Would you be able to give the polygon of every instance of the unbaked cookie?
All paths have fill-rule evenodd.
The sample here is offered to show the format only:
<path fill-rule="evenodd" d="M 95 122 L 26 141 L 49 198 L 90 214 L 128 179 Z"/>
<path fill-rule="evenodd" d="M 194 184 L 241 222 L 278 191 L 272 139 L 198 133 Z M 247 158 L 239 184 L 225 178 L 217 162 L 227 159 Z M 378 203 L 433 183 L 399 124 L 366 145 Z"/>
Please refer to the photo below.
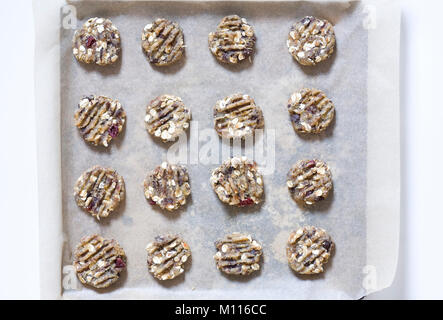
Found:
<path fill-rule="evenodd" d="M 237 15 L 230 15 L 223 18 L 217 27 L 216 31 L 210 33 L 208 38 L 209 42 L 209 49 L 219 61 L 226 63 L 235 64 L 250 57 L 254 51 L 255 43 L 256 39 L 253 27 L 249 25 L 245 18 L 242 18 Z"/>
<path fill-rule="evenodd" d="M 264 119 L 262 111 L 255 103 L 255 102 L 249 95 L 241 94 L 234 94 L 216 102 L 214 109 L 214 123 L 215 129 L 218 135 L 223 138 L 243 138 L 249 135 L 252 135 L 255 129 L 259 129 L 264 127 Z"/>
<path fill-rule="evenodd" d="M 79 130 L 84 140 L 96 146 L 100 145 L 107 147 L 113 138 L 116 138 L 123 129 L 126 119 L 126 114 L 119 101 L 103 96 L 93 96 L 81 98 L 74 116 L 75 124 Z"/>
<path fill-rule="evenodd" d="M 173 279 L 184 272 L 184 265 L 191 255 L 190 249 L 187 243 L 182 238 L 177 235 L 165 235 L 163 236 L 157 236 L 154 242 L 148 244 L 146 248 L 148 254 L 147 263 L 149 272 L 156 278 L 160 280 L 166 280 Z"/>
<path fill-rule="evenodd" d="M 311 205 L 326 198 L 332 188 L 332 176 L 329 167 L 322 161 L 314 159 L 315 160 L 299 160 L 290 170 L 287 177 L 287 185 L 292 196 L 296 201 Z"/>
<path fill-rule="evenodd" d="M 262 255 L 262 246 L 248 234 L 235 232 L 222 239 L 215 242 L 217 253 L 213 256 L 216 263 L 217 269 L 227 274 L 234 275 L 247 275 L 260 269 L 260 259 Z"/>
<path fill-rule="evenodd" d="M 213 189 L 221 201 L 230 205 L 242 207 L 260 203 L 264 191 L 263 182 L 263 178 L 261 174 L 258 170 L 256 162 L 249 160 L 245 157 L 234 157 L 227 160 L 219 167 L 215 169 L 212 173 L 210 180 Z"/>
<path fill-rule="evenodd" d="M 153 205 L 158 205 L 161 209 L 166 209 L 170 211 L 175 210 L 186 204 L 186 197 L 190 194 L 191 190 L 188 173 L 187 169 L 183 166 L 179 165 L 170 164 L 164 162 L 148 174 L 144 182 L 144 193 L 147 200 Z"/>
<path fill-rule="evenodd" d="M 75 268 L 79 280 L 84 284 L 92 286 L 96 288 L 104 288 L 108 287 L 119 279 L 121 273 L 126 267 L 126 256 L 124 251 L 115 240 L 109 240 L 95 234 L 82 238 L 80 243 L 78 244 L 74 253 L 74 260 L 73 264 Z"/>
<path fill-rule="evenodd" d="M 291 28 L 287 42 L 287 45 L 290 53 L 301 65 L 312 66 L 330 57 L 334 51 L 335 44 L 336 40 L 334 30 L 332 25 L 329 21 L 310 16 L 307 16 L 296 22 Z"/>
<path fill-rule="evenodd" d="M 121 49 L 120 42 L 120 34 L 118 30 L 109 19 L 99 18 L 95 17 L 89 19 L 83 24 L 82 28 L 76 31 L 73 38 L 73 53 L 77 60 L 86 63 L 95 63 L 99 65 L 108 65 L 113 63 L 118 60 Z"/>
<path fill-rule="evenodd" d="M 77 181 L 74 188 L 74 195 L 76 203 L 79 207 L 98 219 L 106 217 L 116 209 L 125 196 L 125 186 L 123 178 L 115 170 L 98 166 L 94 166 L 82 174 Z"/>
<path fill-rule="evenodd" d="M 176 22 L 172 22 L 166 19 L 158 18 L 152 23 L 145 25 L 142 37 L 142 47 L 147 56 L 148 60 L 156 66 L 167 66 L 179 60 L 183 55 L 185 46 L 184 43 L 184 38 L 182 30 Z"/>
<path fill-rule="evenodd" d="M 306 226 L 299 229 L 295 232 L 292 232 L 289 238 L 286 250 L 288 261 L 291 268 L 295 271 L 301 274 L 317 274 L 324 271 L 324 266 L 327 262 L 334 247 L 334 244 L 331 238 L 323 229 L 310 226 Z"/>
<path fill-rule="evenodd" d="M 288 102 L 288 109 L 293 127 L 298 133 L 319 133 L 325 130 L 333 120 L 335 110 L 334 105 L 331 100 L 327 98 L 325 94 L 321 91 L 316 89 L 306 89 L 306 88 L 292 94 Z"/>
<path fill-rule="evenodd" d="M 191 112 L 184 104 L 181 98 L 170 95 L 161 95 L 150 102 L 146 110 L 145 122 L 147 130 L 151 135 L 161 139 L 164 143 L 174 141 L 184 132 L 189 128 L 189 123 L 191 119 Z"/>

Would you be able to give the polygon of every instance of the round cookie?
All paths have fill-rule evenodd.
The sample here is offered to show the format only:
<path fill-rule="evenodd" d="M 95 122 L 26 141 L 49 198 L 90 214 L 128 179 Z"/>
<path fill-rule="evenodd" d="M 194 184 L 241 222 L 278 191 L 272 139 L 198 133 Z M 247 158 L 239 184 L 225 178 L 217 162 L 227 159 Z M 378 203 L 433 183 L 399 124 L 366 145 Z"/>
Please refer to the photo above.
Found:
<path fill-rule="evenodd" d="M 156 278 L 160 280 L 168 280 L 173 279 L 184 272 L 184 265 L 191 255 L 190 249 L 187 243 L 183 241 L 183 239 L 177 235 L 165 235 L 155 237 L 155 241 L 147 245 L 146 249 L 148 254 L 147 263 L 149 272 Z"/>
<path fill-rule="evenodd" d="M 290 170 L 287 177 L 287 185 L 292 196 L 297 202 L 301 202 L 307 205 L 311 205 L 320 201 L 326 198 L 332 188 L 332 176 L 329 167 L 322 161 L 314 159 L 315 160 L 299 160 Z"/>
<path fill-rule="evenodd" d="M 167 66 L 179 60 L 183 55 L 185 46 L 184 43 L 184 38 L 182 30 L 178 24 L 162 18 L 158 18 L 152 23 L 145 25 L 142 37 L 142 47 L 150 63 L 152 63 L 157 66 Z"/>
<path fill-rule="evenodd" d="M 98 166 L 94 166 L 82 174 L 77 181 L 74 188 L 74 195 L 76 203 L 79 207 L 98 219 L 106 217 L 116 209 L 125 196 L 125 186 L 123 178 L 115 170 Z"/>
<path fill-rule="evenodd" d="M 119 134 L 123 129 L 126 119 L 126 114 L 119 101 L 103 96 L 96 96 L 92 95 L 92 96 L 82 98 L 78 104 L 78 108 L 74 114 L 75 124 L 84 140 L 96 146 L 101 145 L 107 148 L 112 139 L 119 135 Z"/>
<path fill-rule="evenodd" d="M 186 204 L 186 198 L 191 192 L 191 188 L 189 182 L 188 170 L 183 166 L 179 165 L 169 164 L 167 162 L 163 162 L 160 166 L 156 167 L 153 171 L 149 172 L 144 182 L 144 193 L 146 198 L 150 203 L 152 205 L 157 205 L 161 208 L 169 211 L 173 211 Z"/>
<path fill-rule="evenodd" d="M 331 56 L 334 50 L 336 40 L 334 30 L 332 25 L 329 21 L 310 16 L 306 16 L 295 23 L 291 28 L 287 42 L 287 44 L 290 54 L 301 64 L 307 66 L 312 66 L 325 60 Z"/>
<path fill-rule="evenodd" d="M 220 137 L 229 139 L 234 138 L 243 138 L 253 134 L 255 129 L 259 129 L 264 127 L 264 119 L 262 111 L 255 103 L 255 102 L 250 96 L 242 94 L 234 94 L 218 101 L 214 107 L 214 126 L 217 133 Z"/>
<path fill-rule="evenodd" d="M 260 269 L 260 259 L 262 255 L 262 246 L 248 234 L 235 232 L 222 239 L 215 242 L 217 253 L 213 256 L 216 263 L 217 269 L 227 274 L 234 275 L 248 275 Z"/>
<path fill-rule="evenodd" d="M 95 234 L 89 236 L 83 237 L 77 246 L 74 255 L 74 260 L 73 264 L 79 279 L 82 283 L 97 288 L 105 288 L 116 282 L 119 278 L 121 273 L 126 267 L 126 256 L 124 251 L 115 240 L 109 240 Z"/>
<path fill-rule="evenodd" d="M 213 189 L 221 201 L 230 205 L 242 207 L 260 203 L 264 191 L 263 182 L 263 178 L 261 174 L 258 170 L 256 162 L 249 160 L 245 157 L 234 157 L 227 160 L 219 167 L 213 170 L 210 180 Z"/>
<path fill-rule="evenodd" d="M 191 119 L 191 112 L 184 104 L 181 98 L 170 95 L 161 95 L 150 102 L 146 110 L 145 122 L 147 131 L 152 135 L 161 139 L 164 143 L 174 141 L 184 132 L 189 128 L 189 123 Z"/>
<path fill-rule="evenodd" d="M 308 89 L 304 88 L 297 92 L 292 94 L 288 102 L 288 109 L 294 130 L 300 133 L 319 133 L 325 130 L 330 124 L 334 118 L 335 108 L 331 100 L 327 98 L 323 92 L 317 89 Z"/>
<path fill-rule="evenodd" d="M 73 47 L 73 53 L 78 61 L 86 63 L 95 63 L 102 66 L 111 64 L 118 60 L 121 49 L 120 40 L 120 34 L 118 30 L 109 19 L 99 18 L 95 17 L 87 20 L 80 29 L 75 32 L 72 43 Z"/>
<path fill-rule="evenodd" d="M 327 262 L 334 247 L 334 244 L 331 238 L 323 229 L 312 226 L 306 226 L 299 229 L 295 232 L 292 232 L 289 238 L 286 250 L 288 261 L 291 268 L 299 274 L 317 274 L 324 271 L 324 266 Z"/>
<path fill-rule="evenodd" d="M 254 51 L 256 36 L 255 38 L 253 27 L 247 23 L 246 19 L 242 18 L 237 15 L 230 15 L 223 18 L 217 27 L 216 31 L 209 34 L 208 41 L 210 50 L 216 58 L 218 60 L 225 63 L 235 64 L 250 57 Z"/>

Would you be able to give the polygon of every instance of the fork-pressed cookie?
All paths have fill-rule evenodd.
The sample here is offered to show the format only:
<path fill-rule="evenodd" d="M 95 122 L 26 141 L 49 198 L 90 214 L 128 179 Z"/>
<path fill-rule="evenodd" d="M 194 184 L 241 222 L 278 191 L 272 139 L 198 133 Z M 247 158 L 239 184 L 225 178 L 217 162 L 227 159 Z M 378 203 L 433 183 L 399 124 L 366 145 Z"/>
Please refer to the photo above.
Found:
<path fill-rule="evenodd" d="M 209 49 L 218 60 L 225 63 L 235 64 L 250 57 L 254 51 L 256 39 L 253 27 L 248 24 L 247 20 L 236 15 L 230 15 L 223 18 L 217 27 L 216 31 L 210 33 L 208 38 L 209 42 Z"/>
<path fill-rule="evenodd" d="M 322 161 L 314 159 L 315 160 L 300 160 L 289 170 L 287 178 L 287 185 L 292 196 L 297 202 L 301 202 L 308 205 L 311 205 L 326 198 L 332 188 L 332 176 L 329 167 Z"/>
<path fill-rule="evenodd" d="M 290 30 L 287 44 L 290 54 L 301 64 L 307 66 L 312 66 L 325 60 L 331 56 L 334 50 L 336 39 L 333 27 L 329 21 L 311 16 L 306 16 L 295 23 Z"/>
<path fill-rule="evenodd" d="M 254 100 L 249 95 L 237 93 L 239 94 L 234 94 L 217 101 L 213 111 L 214 117 L 214 126 L 218 135 L 223 138 L 243 138 L 254 133 L 254 129 L 259 129 L 264 127 L 264 118 L 261 108 L 256 105 Z"/>
<path fill-rule="evenodd" d="M 294 130 L 300 133 L 319 133 L 325 130 L 330 124 L 334 118 L 335 110 L 334 104 L 332 102 L 323 92 L 317 89 L 309 89 L 305 88 L 292 94 L 288 102 L 288 109 Z"/>
<path fill-rule="evenodd" d="M 186 204 L 186 198 L 191 192 L 188 173 L 187 169 L 183 166 L 163 162 L 160 166 L 156 167 L 153 171 L 149 172 L 144 182 L 144 195 L 151 205 L 157 205 L 161 208 L 171 211 L 175 210 Z"/>
<path fill-rule="evenodd" d="M 183 55 L 185 46 L 183 32 L 178 23 L 169 21 L 169 20 L 162 18 L 158 18 L 152 23 L 147 24 L 144 28 L 142 36 L 142 47 L 150 63 L 152 63 L 157 66 L 167 66 L 179 60 Z"/>
<path fill-rule="evenodd" d="M 109 19 L 95 17 L 87 20 L 80 29 L 75 32 L 72 43 L 73 47 L 73 53 L 77 60 L 86 63 L 95 63 L 99 65 L 108 65 L 113 63 L 118 60 L 121 51 L 120 34 L 118 30 Z"/>
<path fill-rule="evenodd" d="M 305 226 L 290 234 L 286 250 L 288 261 L 291 268 L 299 274 L 316 274 L 324 272 L 324 265 L 328 262 L 331 252 L 334 248 L 334 243 L 329 235 L 323 229 L 312 226 Z"/>
<path fill-rule="evenodd" d="M 262 246 L 248 234 L 235 232 L 215 242 L 217 253 L 213 256 L 216 263 L 217 269 L 227 274 L 234 275 L 248 275 L 260 269 L 260 259 L 262 255 Z"/>
<path fill-rule="evenodd" d="M 242 207 L 260 203 L 261 202 L 264 191 L 262 174 L 258 170 L 256 162 L 248 159 L 245 157 L 234 157 L 227 160 L 219 167 L 213 170 L 210 180 L 213 189 L 221 201 L 230 205 Z"/>
<path fill-rule="evenodd" d="M 75 124 L 84 140 L 96 146 L 100 145 L 107 148 L 112 139 L 116 137 L 122 131 L 126 121 L 126 114 L 119 101 L 103 96 L 97 96 L 93 95 L 91 96 L 82 98 L 74 115 Z"/>
<path fill-rule="evenodd" d="M 113 212 L 124 198 L 125 194 L 125 186 L 123 178 L 115 170 L 98 166 L 94 166 L 82 174 L 77 181 L 74 188 L 74 197 L 76 202 L 79 207 L 98 219 L 106 217 Z"/>
<path fill-rule="evenodd" d="M 127 261 L 126 256 L 124 251 L 115 240 L 104 239 L 104 238 L 96 234 L 84 237 L 83 237 L 77 246 L 75 251 L 73 264 L 79 279 L 82 283 L 97 288 L 105 288 L 116 282 L 119 278 L 122 271 L 125 270 Z"/>
<path fill-rule="evenodd" d="M 149 272 L 156 278 L 160 280 L 168 280 L 173 279 L 184 272 L 184 266 L 190 257 L 191 253 L 190 248 L 186 242 L 178 235 L 163 235 L 155 237 L 154 241 L 148 244 L 146 248 L 148 254 L 147 263 Z"/>
<path fill-rule="evenodd" d="M 188 129 L 191 118 L 191 112 L 184 104 L 180 97 L 165 94 L 158 97 L 151 101 L 147 107 L 146 111 L 145 122 L 146 128 L 149 133 L 154 136 L 161 139 L 164 143 L 174 141 L 183 133 Z"/>

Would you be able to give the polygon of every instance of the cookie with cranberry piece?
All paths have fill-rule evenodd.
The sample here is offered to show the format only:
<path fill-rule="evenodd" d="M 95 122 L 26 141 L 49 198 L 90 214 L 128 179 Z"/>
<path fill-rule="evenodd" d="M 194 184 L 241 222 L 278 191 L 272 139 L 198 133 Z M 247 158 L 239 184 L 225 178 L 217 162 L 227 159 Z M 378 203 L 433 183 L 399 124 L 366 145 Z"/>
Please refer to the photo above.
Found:
<path fill-rule="evenodd" d="M 151 205 L 156 205 L 163 209 L 170 211 L 173 211 L 186 204 L 186 198 L 191 192 L 188 173 L 187 169 L 183 166 L 163 162 L 160 166 L 156 167 L 153 171 L 149 172 L 144 182 L 144 195 Z"/>
<path fill-rule="evenodd" d="M 162 235 L 155 237 L 154 241 L 148 244 L 146 248 L 148 254 L 147 263 L 149 272 L 156 278 L 160 280 L 168 280 L 173 279 L 181 274 L 185 271 L 184 266 L 190 257 L 191 253 L 190 248 L 186 242 L 178 235 Z"/>
<path fill-rule="evenodd" d="M 331 100 L 327 98 L 323 92 L 317 89 L 308 89 L 304 88 L 299 91 L 292 94 L 288 102 L 288 109 L 294 130 L 299 133 L 319 133 L 325 130 L 333 120 L 335 112 L 335 107 Z"/>
<path fill-rule="evenodd" d="M 334 243 L 329 235 L 323 229 L 312 226 L 305 226 L 290 234 L 286 250 L 288 261 L 291 268 L 299 274 L 316 274 L 324 272 L 324 265 L 328 262 L 331 252 L 334 248 Z"/>
<path fill-rule="evenodd" d="M 109 19 L 95 17 L 87 20 L 80 29 L 75 32 L 72 43 L 74 56 L 77 60 L 88 64 L 93 63 L 103 66 L 111 64 L 118 60 L 121 51 L 120 34 L 118 30 Z"/>
<path fill-rule="evenodd" d="M 248 24 L 247 20 L 236 15 L 230 15 L 223 18 L 217 27 L 216 31 L 210 33 L 208 38 L 209 44 L 209 48 L 218 61 L 225 63 L 235 64 L 250 57 L 254 51 L 256 39 L 253 27 Z"/>
<path fill-rule="evenodd" d="M 123 178 L 115 170 L 98 166 L 94 166 L 82 174 L 77 181 L 74 188 L 74 197 L 77 204 L 80 208 L 86 211 L 99 220 L 102 218 L 108 217 L 118 206 L 125 196 L 125 186 Z"/>
<path fill-rule="evenodd" d="M 335 46 L 336 40 L 333 26 L 329 21 L 311 16 L 306 16 L 295 23 L 290 30 L 287 44 L 290 54 L 301 64 L 307 66 L 313 66 L 329 58 L 333 54 Z"/>
<path fill-rule="evenodd" d="M 243 94 L 234 94 L 218 101 L 214 107 L 214 126 L 217 133 L 220 137 L 229 139 L 236 138 L 244 138 L 254 133 L 255 129 L 259 129 L 264 127 L 264 119 L 262 111 L 255 103 L 254 99 L 247 95 Z"/>
<path fill-rule="evenodd" d="M 169 20 L 162 18 L 158 18 L 152 23 L 147 24 L 144 28 L 142 35 L 142 47 L 150 63 L 151 63 L 157 66 L 167 66 L 179 60 L 183 55 L 185 46 L 183 32 L 178 23 L 169 21 Z"/>
<path fill-rule="evenodd" d="M 242 207 L 253 205 L 261 202 L 264 191 L 262 174 L 258 170 L 257 165 L 255 161 L 249 160 L 245 157 L 234 157 L 227 160 L 219 167 L 213 170 L 210 180 L 213 189 L 221 201 L 227 204 Z"/>
<path fill-rule="evenodd" d="M 287 176 L 287 185 L 291 194 L 295 201 L 303 203 L 307 205 L 312 205 L 326 198 L 332 188 L 332 176 L 329 167 L 322 161 L 314 159 L 315 160 L 300 160 L 291 168 Z"/>
<path fill-rule="evenodd" d="M 146 111 L 145 122 L 146 128 L 149 133 L 154 136 L 161 139 L 165 143 L 176 140 L 178 137 L 188 129 L 191 118 L 191 112 L 184 104 L 181 98 L 171 95 L 164 94 L 151 101 L 147 107 Z"/>
<path fill-rule="evenodd" d="M 97 96 L 94 95 L 82 98 L 74 115 L 75 124 L 84 140 L 96 146 L 100 145 L 106 147 L 108 147 L 111 141 L 121 133 L 126 121 L 126 114 L 119 101 L 103 96 Z"/>
<path fill-rule="evenodd" d="M 96 234 L 84 237 L 83 237 L 77 246 L 75 251 L 73 264 L 77 274 L 78 278 L 83 284 L 91 286 L 95 288 L 107 288 L 118 280 L 122 271 L 126 269 L 127 259 L 124 251 L 115 240 L 106 239 Z"/>
<path fill-rule="evenodd" d="M 262 254 L 262 246 L 248 234 L 235 232 L 215 242 L 217 252 L 214 256 L 214 261 L 215 259 L 217 269 L 229 275 L 248 275 L 260 269 L 260 261 Z"/>

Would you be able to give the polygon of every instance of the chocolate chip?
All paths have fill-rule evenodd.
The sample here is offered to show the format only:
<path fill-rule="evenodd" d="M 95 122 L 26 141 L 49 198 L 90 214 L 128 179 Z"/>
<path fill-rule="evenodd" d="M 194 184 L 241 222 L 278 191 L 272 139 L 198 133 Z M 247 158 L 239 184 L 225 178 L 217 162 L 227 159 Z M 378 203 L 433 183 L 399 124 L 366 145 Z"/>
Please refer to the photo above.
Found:
<path fill-rule="evenodd" d="M 327 240 L 324 240 L 322 244 L 323 247 L 328 251 L 329 251 L 331 246 L 331 242 Z"/>

